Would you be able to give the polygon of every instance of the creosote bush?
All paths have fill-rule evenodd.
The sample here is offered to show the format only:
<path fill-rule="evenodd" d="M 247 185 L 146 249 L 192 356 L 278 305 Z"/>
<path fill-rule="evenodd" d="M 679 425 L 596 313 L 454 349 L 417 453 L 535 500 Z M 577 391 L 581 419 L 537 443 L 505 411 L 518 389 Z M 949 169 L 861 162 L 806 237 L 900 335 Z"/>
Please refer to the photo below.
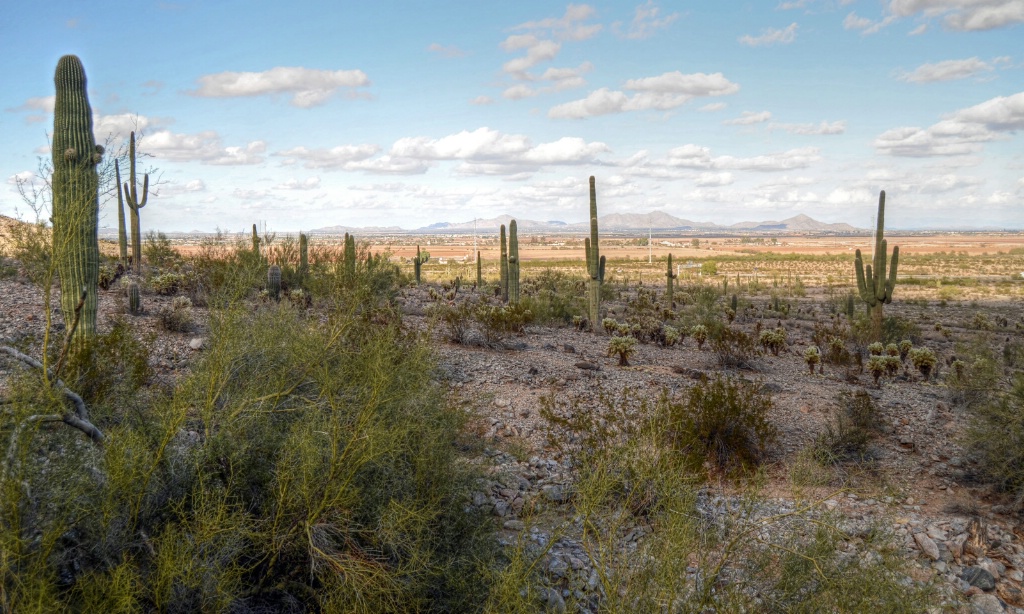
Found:
<path fill-rule="evenodd" d="M 698 467 L 709 461 L 717 469 L 730 472 L 750 470 L 760 464 L 777 436 L 777 430 L 768 418 L 773 405 L 770 397 L 758 385 L 727 377 L 717 376 L 710 380 L 696 383 L 677 399 L 663 398 L 666 431 L 671 449 L 694 460 Z"/>
<path fill-rule="evenodd" d="M 1024 424 L 1024 376 L 1018 374 L 1010 390 L 975 406 L 971 414 L 966 439 L 967 448 L 979 461 L 976 467 L 980 477 L 994 484 L 1011 497 L 1017 510 L 1024 508 Z"/>

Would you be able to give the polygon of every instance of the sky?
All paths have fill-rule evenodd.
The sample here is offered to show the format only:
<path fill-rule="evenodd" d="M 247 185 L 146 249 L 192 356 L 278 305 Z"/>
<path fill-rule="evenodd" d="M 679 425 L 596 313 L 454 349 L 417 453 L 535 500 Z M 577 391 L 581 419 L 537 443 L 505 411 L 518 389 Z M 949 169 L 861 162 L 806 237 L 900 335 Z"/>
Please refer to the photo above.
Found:
<path fill-rule="evenodd" d="M 793 0 L 741 2 L 659 0 L 573 4 L 534 1 L 330 2 L 245 0 L 136 2 L 50 0 L 9 2 L 0 21 L 0 131 L 0 214 L 34 217 L 17 192 L 18 179 L 39 185 L 38 160 L 49 156 L 56 63 L 63 54 L 76 54 L 85 66 L 97 142 L 123 143 L 133 128 L 139 135 L 140 166 L 154 170 L 142 229 L 241 231 L 255 222 L 280 233 L 338 225 L 412 228 L 507 214 L 523 220 L 579 222 L 588 219 L 588 176 L 596 176 L 599 214 L 662 211 L 691 221 L 727 223 L 784 219 L 803 212 L 821 221 L 871 227 L 880 189 L 887 191 L 886 223 L 888 228 L 1024 228 L 1024 0 Z M 116 198 L 101 203 L 101 226 L 117 226 Z"/>

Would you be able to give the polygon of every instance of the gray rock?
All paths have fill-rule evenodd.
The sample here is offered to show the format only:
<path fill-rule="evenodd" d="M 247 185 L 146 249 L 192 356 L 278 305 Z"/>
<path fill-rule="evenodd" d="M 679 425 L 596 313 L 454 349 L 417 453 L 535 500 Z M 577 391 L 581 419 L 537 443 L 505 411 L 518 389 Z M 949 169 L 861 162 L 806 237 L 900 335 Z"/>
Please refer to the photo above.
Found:
<path fill-rule="evenodd" d="M 996 584 L 995 578 L 987 571 L 981 567 L 977 566 L 971 566 L 965 568 L 960 576 L 971 585 L 979 588 L 985 591 L 990 591 L 994 589 Z"/>
<path fill-rule="evenodd" d="M 974 594 L 970 599 L 970 606 L 972 614 L 1001 614 L 1006 611 L 1001 601 L 995 595 L 984 593 Z"/>
<path fill-rule="evenodd" d="M 189 340 L 189 346 L 192 350 L 196 350 L 196 351 L 200 350 L 204 347 L 206 342 L 205 338 L 199 337 Z"/>
<path fill-rule="evenodd" d="M 543 494 L 551 501 L 558 503 L 566 502 L 570 498 L 569 494 L 561 484 L 550 484 L 542 487 Z"/>
<path fill-rule="evenodd" d="M 926 533 L 916 533 L 913 537 L 918 546 L 924 554 L 934 561 L 938 561 L 940 557 L 938 546 L 936 544 Z"/>

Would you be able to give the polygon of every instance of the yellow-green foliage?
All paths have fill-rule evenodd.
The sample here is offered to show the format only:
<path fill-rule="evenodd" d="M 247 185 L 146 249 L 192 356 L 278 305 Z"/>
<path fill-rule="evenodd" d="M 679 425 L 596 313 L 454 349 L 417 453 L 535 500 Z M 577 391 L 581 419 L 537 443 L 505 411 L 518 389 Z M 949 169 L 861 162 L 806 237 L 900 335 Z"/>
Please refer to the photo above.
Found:
<path fill-rule="evenodd" d="M 457 456 L 456 442 L 464 417 L 445 406 L 423 339 L 402 329 L 398 313 L 363 285 L 351 295 L 336 297 L 325 321 L 310 320 L 286 302 L 254 310 L 243 305 L 210 313 L 208 346 L 192 372 L 170 395 L 152 395 L 143 407 L 111 408 L 93 416 L 108 438 L 101 448 L 66 426 L 33 421 L 31 415 L 60 411 L 62 403 L 38 387 L 38 373 L 25 373 L 13 382 L 0 439 L 12 443 L 0 479 L 0 612 L 111 611 L 197 612 L 239 609 L 358 612 L 465 611 L 481 607 L 487 588 L 483 571 L 493 556 L 492 526 L 465 506 L 475 475 Z"/>

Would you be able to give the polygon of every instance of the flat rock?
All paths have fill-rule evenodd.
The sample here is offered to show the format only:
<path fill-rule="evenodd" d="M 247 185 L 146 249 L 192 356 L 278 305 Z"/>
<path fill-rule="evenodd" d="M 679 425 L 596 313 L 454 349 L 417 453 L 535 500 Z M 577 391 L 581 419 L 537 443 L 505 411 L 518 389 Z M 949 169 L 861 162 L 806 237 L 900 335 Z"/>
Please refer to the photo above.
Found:
<path fill-rule="evenodd" d="M 939 560 L 940 556 L 939 550 L 937 544 L 926 533 L 914 533 L 914 539 L 918 546 L 924 554 L 934 561 Z"/>

